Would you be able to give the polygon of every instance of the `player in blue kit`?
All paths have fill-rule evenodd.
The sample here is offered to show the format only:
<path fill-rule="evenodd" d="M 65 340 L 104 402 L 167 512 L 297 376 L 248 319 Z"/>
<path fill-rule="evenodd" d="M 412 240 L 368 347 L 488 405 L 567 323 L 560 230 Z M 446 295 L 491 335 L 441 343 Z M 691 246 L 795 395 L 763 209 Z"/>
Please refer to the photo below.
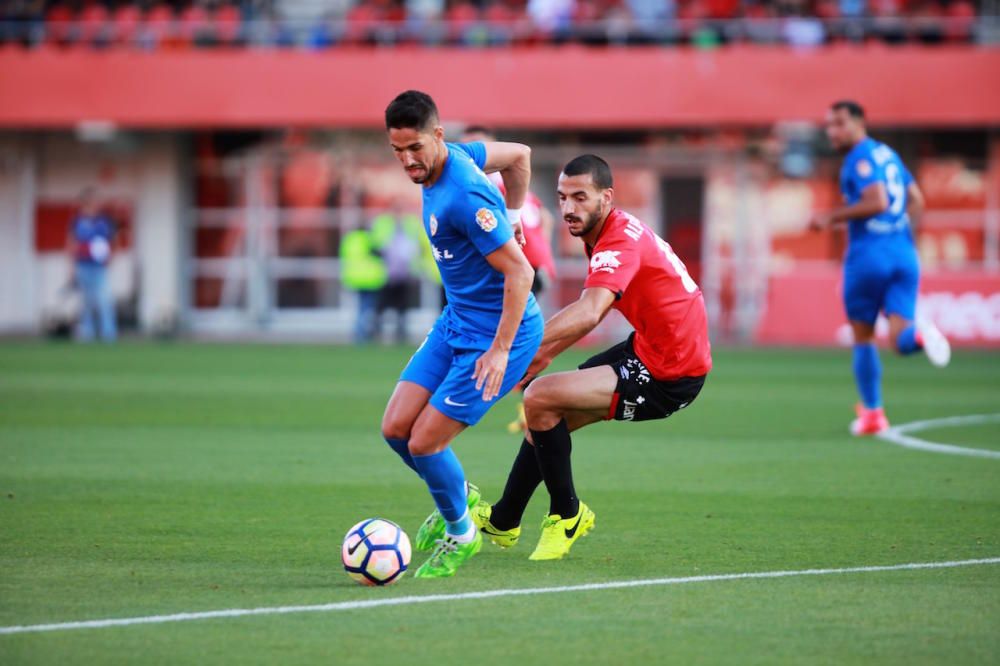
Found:
<path fill-rule="evenodd" d="M 889 427 L 881 400 L 881 367 L 874 341 L 876 320 L 881 310 L 888 318 L 890 340 L 900 354 L 909 355 L 923 350 L 933 365 L 943 367 L 950 361 L 950 344 L 930 321 L 915 318 L 919 279 L 919 264 L 910 223 L 918 223 L 924 206 L 923 195 L 909 172 L 893 149 L 867 136 L 865 112 L 858 103 L 844 100 L 834 103 L 828 111 L 826 133 L 833 148 L 846 155 L 840 172 L 840 186 L 847 205 L 832 211 L 815 215 L 811 225 L 817 229 L 841 223 L 848 223 L 848 247 L 844 262 L 844 304 L 854 337 L 853 368 L 861 403 L 856 407 L 856 418 L 851 424 L 851 432 L 856 435 L 876 434 Z"/>
<path fill-rule="evenodd" d="M 534 273 L 519 245 L 522 241 L 518 219 L 530 180 L 530 148 L 519 144 L 497 142 L 461 144 L 446 143 L 435 103 L 425 92 L 407 91 L 396 97 L 386 109 L 385 118 L 390 145 L 412 181 L 423 186 L 423 223 L 439 268 L 448 303 L 432 330 L 406 366 L 385 410 L 381 430 L 388 444 L 426 483 L 437 508 L 419 529 L 414 544 L 418 550 L 434 550 L 428 560 L 416 571 L 416 578 L 447 577 L 481 548 L 482 538 L 470 517 L 469 509 L 479 501 L 479 491 L 467 483 L 461 464 L 448 444 L 468 426 L 476 424 L 491 406 L 520 381 L 540 345 L 544 323 L 538 306 L 530 291 Z M 506 189 L 506 202 L 485 174 L 499 171 Z"/>

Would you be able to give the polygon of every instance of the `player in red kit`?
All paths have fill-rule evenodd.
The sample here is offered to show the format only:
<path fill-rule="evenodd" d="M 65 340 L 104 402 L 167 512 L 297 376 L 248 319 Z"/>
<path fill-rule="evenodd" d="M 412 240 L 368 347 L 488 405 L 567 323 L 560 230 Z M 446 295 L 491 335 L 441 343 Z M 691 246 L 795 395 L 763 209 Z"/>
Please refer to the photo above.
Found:
<path fill-rule="evenodd" d="M 556 270 L 551 241 L 554 222 L 552 215 L 543 205 L 540 199 L 533 193 L 529 191 L 519 212 L 519 218 L 522 225 L 525 242 L 522 249 L 529 263 L 535 271 L 535 275 L 532 286 L 532 293 L 539 296 L 556 277 Z M 462 143 L 483 142 L 496 142 L 498 137 L 490 130 L 478 124 L 466 128 L 461 139 Z M 504 186 L 501 178 L 495 174 L 487 175 L 504 194 Z"/>
<path fill-rule="evenodd" d="M 595 523 L 595 513 L 576 497 L 572 476 L 570 432 L 602 420 L 638 421 L 665 418 L 690 404 L 698 395 L 712 366 L 705 304 L 700 290 L 670 246 L 638 219 L 612 206 L 614 191 L 608 163 L 594 155 L 579 156 L 567 164 L 559 178 L 558 191 L 561 213 L 572 235 L 583 239 L 590 264 L 582 296 L 546 322 L 543 341 L 523 380 L 528 431 L 512 467 L 501 499 L 494 506 L 482 501 L 473 512 L 473 520 L 494 543 L 509 548 L 519 540 L 521 518 L 533 492 L 543 480 L 550 495 L 550 509 L 543 521 L 541 538 L 529 560 L 560 559 Z M 612 308 L 619 310 L 636 330 L 627 340 L 591 358 L 576 370 L 534 378 L 560 353 L 595 328 Z"/>

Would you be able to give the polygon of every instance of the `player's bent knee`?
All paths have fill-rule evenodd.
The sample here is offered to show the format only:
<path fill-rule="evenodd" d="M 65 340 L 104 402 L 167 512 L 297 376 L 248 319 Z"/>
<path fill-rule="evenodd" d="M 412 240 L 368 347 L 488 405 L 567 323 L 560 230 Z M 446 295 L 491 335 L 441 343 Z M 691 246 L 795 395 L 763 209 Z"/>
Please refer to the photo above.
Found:
<path fill-rule="evenodd" d="M 402 419 L 394 415 L 387 413 L 383 418 L 381 429 L 383 437 L 387 439 L 406 440 L 410 438 L 411 430 L 413 424 L 406 419 Z"/>
<path fill-rule="evenodd" d="M 526 388 L 523 397 L 525 412 L 535 411 L 545 408 L 549 402 L 549 396 L 546 383 L 543 379 L 537 379 Z"/>
<path fill-rule="evenodd" d="M 431 439 L 417 435 L 410 437 L 408 444 L 409 453 L 413 456 L 423 456 L 435 454 L 447 447 L 447 443 L 441 443 Z"/>
<path fill-rule="evenodd" d="M 525 416 L 529 429 L 543 431 L 551 429 L 564 417 L 561 411 L 554 405 L 551 393 L 547 391 L 544 382 L 540 386 L 537 381 L 527 387 L 524 396 L 524 402 Z"/>

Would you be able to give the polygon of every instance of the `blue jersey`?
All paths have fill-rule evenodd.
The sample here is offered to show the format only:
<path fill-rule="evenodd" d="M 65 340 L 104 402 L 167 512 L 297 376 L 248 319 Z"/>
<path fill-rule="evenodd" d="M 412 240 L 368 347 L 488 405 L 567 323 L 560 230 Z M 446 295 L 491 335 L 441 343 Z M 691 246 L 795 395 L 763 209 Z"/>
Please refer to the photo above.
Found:
<path fill-rule="evenodd" d="M 513 237 L 513 230 L 506 217 L 506 206 L 499 191 L 482 170 L 486 159 L 485 145 L 479 142 L 468 144 L 447 144 L 448 155 L 438 179 L 432 186 L 423 188 L 423 220 L 447 295 L 448 305 L 442 316 L 449 328 L 476 338 L 494 338 L 502 311 L 504 286 L 504 276 L 487 262 L 485 257 L 498 249 Z M 541 314 L 534 295 L 530 295 L 521 325 L 541 326 Z"/>
<path fill-rule="evenodd" d="M 849 225 L 849 249 L 859 244 L 881 240 L 905 241 L 912 244 L 912 237 L 907 209 L 909 185 L 913 182 L 913 178 L 897 154 L 891 148 L 871 138 L 866 138 L 851 149 L 843 163 L 840 175 L 840 188 L 848 205 L 858 203 L 864 189 L 875 183 L 883 183 L 887 194 L 889 205 L 885 211 L 869 218 L 850 220 Z"/>
<path fill-rule="evenodd" d="M 72 221 L 71 232 L 74 243 L 74 255 L 77 262 L 86 264 L 99 265 L 104 265 L 109 262 L 111 253 L 111 245 L 115 232 L 114 226 L 109 219 L 100 215 L 92 217 L 81 215 Z"/>

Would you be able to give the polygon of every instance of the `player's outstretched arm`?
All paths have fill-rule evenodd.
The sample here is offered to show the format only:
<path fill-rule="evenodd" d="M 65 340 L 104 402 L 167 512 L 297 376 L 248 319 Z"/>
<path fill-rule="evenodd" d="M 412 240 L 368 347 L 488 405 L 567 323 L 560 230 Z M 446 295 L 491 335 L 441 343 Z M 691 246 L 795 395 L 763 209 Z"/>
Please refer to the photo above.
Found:
<path fill-rule="evenodd" d="M 856 219 L 866 219 L 884 212 L 889 206 L 888 195 L 884 184 L 880 182 L 871 184 L 862 191 L 861 198 L 857 203 L 841 207 L 827 213 L 820 213 L 816 214 L 810 224 L 811 228 L 818 229 Z"/>
<path fill-rule="evenodd" d="M 488 263 L 496 270 L 504 275 L 504 292 L 501 316 L 494 339 L 490 347 L 477 361 L 473 377 L 476 381 L 476 388 L 483 391 L 483 399 L 489 401 L 499 394 L 512 345 L 523 317 L 529 296 L 534 274 L 533 270 L 516 242 L 512 239 L 485 257 Z"/>
<path fill-rule="evenodd" d="M 605 317 L 614 303 L 616 295 L 602 286 L 584 289 L 579 299 L 561 310 L 546 322 L 544 336 L 539 350 L 528 369 L 521 385 L 525 385 L 552 362 L 556 356 L 593 330 Z"/>
<path fill-rule="evenodd" d="M 531 148 L 523 144 L 507 142 L 486 142 L 484 145 L 486 153 L 484 171 L 488 173 L 499 172 L 504 182 L 506 204 L 509 211 L 519 211 L 524 204 L 530 183 L 531 171 Z M 515 229 L 515 236 L 520 246 L 525 243 L 518 215 L 516 212 L 511 222 Z"/>

